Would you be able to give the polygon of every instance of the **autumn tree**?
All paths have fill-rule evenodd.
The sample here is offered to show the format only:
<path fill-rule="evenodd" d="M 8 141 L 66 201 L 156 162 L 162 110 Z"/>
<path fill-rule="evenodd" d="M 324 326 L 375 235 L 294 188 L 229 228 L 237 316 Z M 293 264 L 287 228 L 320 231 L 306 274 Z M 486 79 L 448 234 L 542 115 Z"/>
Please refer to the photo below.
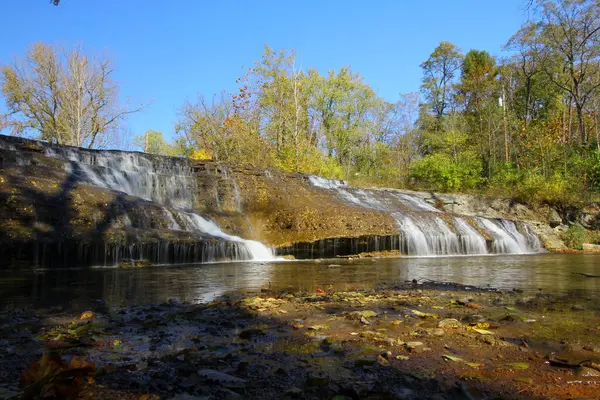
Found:
<path fill-rule="evenodd" d="M 446 41 L 442 41 L 431 54 L 427 60 L 420 65 L 423 71 L 423 79 L 421 88 L 425 101 L 429 106 L 433 114 L 439 122 L 445 114 L 453 98 L 455 78 L 459 77 L 463 56 L 455 45 Z"/>
<path fill-rule="evenodd" d="M 209 158 L 220 161 L 251 164 L 257 166 L 270 166 L 272 152 L 270 144 L 262 138 L 257 130 L 237 113 L 231 95 L 225 93 L 209 102 L 200 96 L 195 102 L 186 102 L 180 110 L 180 119 L 175 127 L 179 137 L 179 143 L 184 147 L 183 152 L 194 158 Z"/>
<path fill-rule="evenodd" d="M 544 70 L 551 81 L 559 88 L 569 94 L 575 105 L 579 135 L 582 143 L 586 144 L 588 140 L 585 119 L 586 108 L 597 94 L 600 87 L 600 20 L 600 2 L 596 0 L 539 0 L 538 5 L 540 12 L 539 19 L 536 23 L 538 34 L 538 40 L 543 44 Z M 557 62 L 558 68 L 554 67 Z"/>
<path fill-rule="evenodd" d="M 40 139 L 55 143 L 92 148 L 104 147 L 115 140 L 127 115 L 138 111 L 143 107 L 129 108 L 119 102 L 119 86 L 113 79 L 114 70 L 110 59 L 106 57 L 95 58 L 87 56 L 78 48 L 66 52 L 42 43 L 37 43 L 29 48 L 25 57 L 3 67 L 0 76 L 3 94 L 7 105 L 8 113 L 4 116 L 5 124 L 12 128 L 12 133 L 18 135 L 32 133 Z"/>
<path fill-rule="evenodd" d="M 136 147 L 144 152 L 149 153 L 170 156 L 176 156 L 178 151 L 175 147 L 165 140 L 163 133 L 152 129 L 147 131 L 142 135 L 136 136 L 134 139 L 134 143 Z"/>

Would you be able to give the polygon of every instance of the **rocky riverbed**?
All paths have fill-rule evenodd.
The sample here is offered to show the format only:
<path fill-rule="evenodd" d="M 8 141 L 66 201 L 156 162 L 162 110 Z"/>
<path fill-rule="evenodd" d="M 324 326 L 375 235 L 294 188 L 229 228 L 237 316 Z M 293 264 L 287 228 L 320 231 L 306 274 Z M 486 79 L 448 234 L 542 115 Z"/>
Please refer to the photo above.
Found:
<path fill-rule="evenodd" d="M 275 292 L 265 288 L 259 293 L 229 295 L 207 304 L 186 304 L 174 299 L 165 304 L 113 309 L 99 301 L 96 307 L 82 314 L 65 313 L 60 307 L 40 310 L 14 309 L 0 313 L 0 398 L 176 399 L 294 398 L 303 399 L 376 399 L 597 398 L 600 388 L 600 304 L 597 295 L 577 298 L 541 292 L 533 295 L 513 291 L 503 292 L 448 283 L 414 281 L 348 292 L 337 292 L 334 287 L 324 287 L 310 293 Z"/>

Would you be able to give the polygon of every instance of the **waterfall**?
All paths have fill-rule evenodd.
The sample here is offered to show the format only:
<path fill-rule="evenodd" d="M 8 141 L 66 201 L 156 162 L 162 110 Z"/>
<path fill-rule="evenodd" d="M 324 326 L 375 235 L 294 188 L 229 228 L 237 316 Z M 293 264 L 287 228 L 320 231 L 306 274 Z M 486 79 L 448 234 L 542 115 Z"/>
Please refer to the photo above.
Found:
<path fill-rule="evenodd" d="M 181 227 L 174 218 L 172 212 L 166 208 L 163 207 L 162 209 L 165 216 L 169 223 L 168 225 L 168 229 L 175 230 L 181 230 Z"/>
<path fill-rule="evenodd" d="M 141 153 L 117 151 L 98 151 L 64 147 L 48 147 L 44 148 L 47 156 L 64 160 L 68 162 L 65 167 L 68 173 L 75 175 L 81 183 L 122 192 L 137 197 L 164 205 L 181 208 L 192 208 L 194 203 L 195 184 L 189 163 L 186 159 L 171 157 L 155 157 Z"/>
<path fill-rule="evenodd" d="M 444 213 L 415 194 L 389 189 L 360 189 L 350 186 L 343 181 L 329 180 L 315 176 L 309 176 L 308 180 L 315 187 L 332 192 L 340 199 L 352 205 L 387 212 L 394 218 L 401 232 L 399 250 L 404 254 L 422 256 L 451 255 L 477 255 L 493 253 L 510 254 L 521 254 L 539 252 L 544 248 L 539 239 L 527 224 L 517 224 L 508 220 L 493 220 L 482 217 L 474 217 L 475 225 L 461 217 Z M 488 244 L 485 235 L 491 239 Z"/>
<path fill-rule="evenodd" d="M 406 253 L 409 255 L 432 255 L 426 238 L 423 232 L 408 215 L 398 214 L 393 214 L 393 215 L 400 227 L 406 241 Z"/>
<path fill-rule="evenodd" d="M 426 211 L 439 213 L 442 212 L 420 198 L 401 193 L 399 194 L 395 194 L 398 198 L 402 200 L 404 204 L 415 211 Z"/>
<path fill-rule="evenodd" d="M 230 235 L 224 232 L 213 222 L 202 217 L 196 213 L 186 212 L 178 212 L 178 215 L 184 219 L 189 230 L 196 231 L 208 234 L 214 237 L 241 244 L 248 252 L 250 256 L 249 258 L 256 261 L 268 261 L 274 259 L 272 251 L 263 244 L 257 241 L 243 239 L 237 236 Z"/>
<path fill-rule="evenodd" d="M 96 151 L 76 148 L 45 146 L 46 156 L 64 160 L 66 171 L 76 177 L 80 183 L 118 191 L 123 193 L 159 204 L 171 230 L 183 230 L 198 233 L 203 238 L 208 236 L 235 244 L 233 248 L 218 245 L 205 249 L 210 255 L 203 258 L 207 261 L 224 258 L 232 258 L 236 260 L 258 260 L 265 261 L 274 259 L 272 251 L 262 243 L 245 239 L 225 233 L 214 223 L 189 210 L 193 208 L 195 201 L 196 184 L 188 159 L 172 157 L 157 157 L 142 153 L 115 151 Z M 236 206 L 241 209 L 241 199 L 237 185 L 235 185 Z M 128 218 L 118 222 L 129 226 L 133 225 Z M 142 224 L 152 219 L 146 216 Z M 137 226 L 144 229 L 151 228 L 148 226 Z M 183 223 L 177 222 L 176 217 Z"/>
<path fill-rule="evenodd" d="M 539 237 L 532 231 L 530 226 L 527 224 L 523 224 L 524 229 L 526 238 L 527 238 L 528 244 L 528 248 L 535 252 L 539 252 L 543 250 L 545 248 L 544 247 Z"/>
<path fill-rule="evenodd" d="M 481 217 L 476 217 L 477 220 L 481 225 L 485 229 L 493 236 L 492 247 L 492 251 L 496 253 L 506 253 L 521 254 L 529 252 L 526 244 L 520 243 L 510 234 L 502 228 L 502 226 L 491 220 Z"/>
<path fill-rule="evenodd" d="M 459 234 L 462 252 L 464 254 L 487 254 L 488 250 L 486 244 L 485 238 L 462 218 L 456 217 L 454 219 Z"/>

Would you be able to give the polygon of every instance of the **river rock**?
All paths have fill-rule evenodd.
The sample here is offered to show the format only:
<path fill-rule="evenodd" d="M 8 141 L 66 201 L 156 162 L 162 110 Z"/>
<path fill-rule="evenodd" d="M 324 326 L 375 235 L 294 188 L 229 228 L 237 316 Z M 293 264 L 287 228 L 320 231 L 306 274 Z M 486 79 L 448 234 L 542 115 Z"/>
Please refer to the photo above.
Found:
<path fill-rule="evenodd" d="M 225 386 L 234 387 L 243 387 L 247 381 L 243 379 L 227 374 L 215 370 L 207 369 L 203 369 L 196 372 L 200 377 L 208 380 L 214 382 L 221 384 Z"/>
<path fill-rule="evenodd" d="M 587 251 L 600 252 L 600 245 L 596 244 L 583 243 L 582 245 L 583 251 Z"/>
<path fill-rule="evenodd" d="M 582 366 L 577 368 L 576 373 L 577 377 L 600 377 L 600 371 L 598 371 L 594 369 Z"/>
<path fill-rule="evenodd" d="M 476 323 L 485 322 L 486 319 L 482 316 L 478 314 L 471 314 L 464 317 L 463 316 L 463 321 L 467 322 L 468 323 Z"/>
<path fill-rule="evenodd" d="M 463 325 L 456 319 L 452 318 L 448 318 L 441 320 L 438 324 L 438 328 L 447 329 L 454 329 L 459 328 Z"/>
<path fill-rule="evenodd" d="M 594 346 L 587 345 L 583 346 L 583 348 L 584 350 L 596 353 L 600 353 L 600 347 Z"/>
<path fill-rule="evenodd" d="M 327 386 L 329 382 L 329 379 L 325 373 L 319 372 L 309 372 L 307 376 L 307 384 L 310 386 L 316 386 L 318 387 L 323 386 Z"/>
<path fill-rule="evenodd" d="M 427 334 L 431 336 L 441 336 L 445 335 L 445 330 L 441 328 L 431 328 L 426 330 Z"/>
<path fill-rule="evenodd" d="M 410 352 L 416 353 L 421 352 L 425 350 L 425 346 L 423 342 L 413 341 L 405 343 L 405 348 Z"/>

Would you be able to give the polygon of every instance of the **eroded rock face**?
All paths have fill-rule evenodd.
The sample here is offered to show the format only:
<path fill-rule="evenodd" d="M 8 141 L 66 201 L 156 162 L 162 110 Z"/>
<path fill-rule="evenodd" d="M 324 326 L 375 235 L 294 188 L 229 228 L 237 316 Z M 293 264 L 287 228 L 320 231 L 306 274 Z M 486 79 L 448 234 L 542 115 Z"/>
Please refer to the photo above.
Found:
<path fill-rule="evenodd" d="M 521 221 L 527 224 L 542 240 L 547 249 L 557 249 L 565 247 L 559 236 L 566 228 L 558 211 L 546 206 L 537 210 L 507 199 L 484 198 L 468 195 L 442 194 L 386 189 L 362 190 L 334 182 L 333 186 L 341 188 L 339 192 L 320 187 L 308 175 L 222 164 L 210 161 L 191 161 L 136 153 L 118 152 L 125 157 L 140 158 L 143 162 L 153 164 L 157 177 L 135 189 L 149 195 L 145 199 L 117 190 L 109 185 L 93 186 L 93 179 L 82 180 L 65 161 L 53 156 L 57 151 L 48 151 L 49 145 L 30 140 L 0 136 L 0 217 L 3 227 L 0 242 L 18 250 L 18 256 L 11 254 L 26 264 L 40 255 L 40 242 L 47 248 L 77 248 L 76 242 L 88 252 L 98 252 L 100 248 L 113 246 L 112 253 L 123 253 L 123 257 L 134 258 L 144 252 L 153 262 L 202 261 L 208 257 L 205 243 L 213 243 L 223 239 L 194 231 L 190 228 L 187 214 L 192 212 L 214 222 L 227 234 L 254 240 L 292 252 L 314 253 L 315 245 L 343 249 L 344 255 L 351 255 L 353 251 L 394 251 L 402 247 L 395 238 L 402 232 L 397 217 L 390 212 L 400 200 L 408 213 L 415 202 L 418 212 L 436 213 L 441 224 L 456 225 L 456 218 L 466 221 L 480 231 L 488 245 L 493 238 L 477 227 L 475 216 Z M 593 206 L 583 213 L 582 219 L 591 227 L 599 220 Z M 184 184 L 176 185 L 177 198 L 168 197 L 170 180 L 184 176 Z M 90 160 L 103 156 L 103 152 L 68 148 L 65 152 L 81 152 Z M 176 171 L 178 176 L 170 176 L 170 170 Z M 72 249 L 67 259 L 75 258 Z"/>

